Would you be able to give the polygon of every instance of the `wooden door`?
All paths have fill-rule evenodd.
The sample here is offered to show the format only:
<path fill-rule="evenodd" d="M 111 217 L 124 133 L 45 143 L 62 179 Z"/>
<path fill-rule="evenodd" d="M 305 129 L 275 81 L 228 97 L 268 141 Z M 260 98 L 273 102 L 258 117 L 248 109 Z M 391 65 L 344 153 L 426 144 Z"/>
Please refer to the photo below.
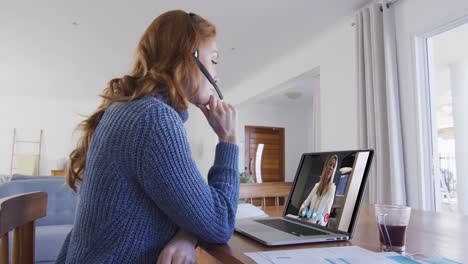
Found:
<path fill-rule="evenodd" d="M 264 147 L 261 164 L 261 173 L 263 182 L 284 182 L 285 176 L 285 142 L 284 138 L 285 132 L 285 128 L 249 126 L 245 126 L 245 166 L 247 167 L 247 171 L 251 174 L 253 179 L 256 179 L 255 170 L 256 172 L 255 164 L 255 160 L 258 144 L 264 144 Z"/>

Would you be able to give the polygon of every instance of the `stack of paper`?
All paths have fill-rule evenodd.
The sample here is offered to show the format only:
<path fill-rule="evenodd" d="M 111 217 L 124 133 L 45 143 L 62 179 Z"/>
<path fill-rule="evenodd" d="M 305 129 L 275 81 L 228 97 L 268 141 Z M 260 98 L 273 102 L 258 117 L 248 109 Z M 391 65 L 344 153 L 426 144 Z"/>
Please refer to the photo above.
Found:
<path fill-rule="evenodd" d="M 262 252 L 245 253 L 258 264 L 284 264 L 313 263 L 322 264 L 320 263 L 329 264 L 351 264 L 384 263 L 394 263 L 384 257 L 376 255 L 375 253 L 356 246 L 348 246 L 344 247 L 315 248 L 309 249 L 285 250 L 276 251 Z"/>
<path fill-rule="evenodd" d="M 237 212 L 236 216 L 236 220 L 247 218 L 253 218 L 268 217 L 268 216 L 264 211 L 257 207 L 251 204 L 247 203 L 243 204 L 238 204 Z"/>
<path fill-rule="evenodd" d="M 315 248 L 308 249 L 288 250 L 244 253 L 258 264 L 298 264 L 302 263 L 333 264 L 366 264 L 371 263 L 394 264 L 416 264 L 420 263 L 435 264 L 462 264 L 445 258 L 436 258 L 421 260 L 417 261 L 393 252 L 377 253 L 355 246 L 345 246 L 341 247 Z"/>

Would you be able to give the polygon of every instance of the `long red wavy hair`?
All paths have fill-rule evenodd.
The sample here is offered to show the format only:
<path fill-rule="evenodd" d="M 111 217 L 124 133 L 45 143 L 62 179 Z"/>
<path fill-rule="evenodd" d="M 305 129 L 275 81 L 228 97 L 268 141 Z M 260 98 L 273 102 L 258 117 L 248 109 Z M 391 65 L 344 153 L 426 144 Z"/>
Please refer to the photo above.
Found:
<path fill-rule="evenodd" d="M 167 97 L 167 103 L 179 112 L 185 111 L 188 107 L 188 98 L 182 87 L 193 87 L 191 95 L 195 95 L 199 91 L 201 80 L 201 75 L 192 54 L 203 42 L 216 36 L 216 29 L 214 25 L 198 15 L 192 15 L 180 10 L 174 10 L 162 14 L 156 18 L 146 30 L 140 40 L 137 47 L 134 64 L 129 74 L 119 78 L 112 79 L 102 93 L 102 102 L 98 109 L 81 123 L 78 128 L 83 132 L 76 148 L 71 152 L 67 169 L 66 182 L 75 192 L 78 185 L 83 179 L 87 153 L 94 133 L 106 109 L 114 102 L 127 102 L 135 100 L 147 95 L 163 95 Z"/>

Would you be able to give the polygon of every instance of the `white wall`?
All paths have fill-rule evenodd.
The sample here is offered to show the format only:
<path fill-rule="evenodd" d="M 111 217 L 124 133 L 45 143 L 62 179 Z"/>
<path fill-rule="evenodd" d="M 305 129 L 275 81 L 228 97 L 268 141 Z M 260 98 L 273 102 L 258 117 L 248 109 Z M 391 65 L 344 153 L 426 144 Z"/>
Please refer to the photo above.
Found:
<path fill-rule="evenodd" d="M 302 153 L 313 151 L 313 135 L 311 107 L 301 106 L 283 106 L 263 104 L 249 103 L 238 106 L 238 135 L 239 157 L 239 171 L 242 172 L 246 163 L 244 163 L 245 139 L 244 129 L 246 125 L 281 127 L 285 127 L 285 181 L 293 181 L 298 164 Z M 201 111 L 191 105 L 189 109 L 189 118 L 185 125 L 192 152 L 193 157 L 202 176 L 206 179 L 208 172 L 214 161 L 215 149 L 218 139 L 216 135 L 212 130 Z"/>
<path fill-rule="evenodd" d="M 424 176 L 432 175 L 430 171 L 425 171 L 422 165 L 421 157 L 427 152 L 421 137 L 423 126 L 419 117 L 421 113 L 420 106 L 421 105 L 416 74 L 415 38 L 428 33 L 439 27 L 455 20 L 461 17 L 468 15 L 468 1 L 464 0 L 453 0 L 449 1 L 431 0 L 402 0 L 393 6 L 395 10 L 396 32 L 400 88 L 400 93 L 402 112 L 403 135 L 405 144 L 405 172 L 407 176 L 408 199 L 411 206 L 418 208 L 431 209 L 430 195 L 423 190 L 428 189 L 423 180 Z"/>
<path fill-rule="evenodd" d="M 239 163 L 240 169 L 243 172 L 245 164 L 244 158 L 245 144 L 245 126 L 257 126 L 280 127 L 285 128 L 285 181 L 289 182 L 294 180 L 295 174 L 302 154 L 309 151 L 308 146 L 308 140 L 312 137 L 307 123 L 306 110 L 304 106 L 282 105 L 252 104 L 247 104 L 239 106 L 239 124 L 238 128 L 239 134 L 240 159 Z"/>
<path fill-rule="evenodd" d="M 208 122 L 203 114 L 196 106 L 190 105 L 189 110 L 189 117 L 185 125 L 189 142 L 190 142 L 192 153 L 193 158 L 195 161 L 202 176 L 206 179 L 210 168 L 213 164 L 214 161 L 215 149 L 218 142 L 218 138 L 209 125 Z"/>
<path fill-rule="evenodd" d="M 92 98 L 77 100 L 72 98 L 32 96 L 0 96 L 0 174 L 9 174 L 10 170 L 13 129 L 17 127 L 19 139 L 31 140 L 38 138 L 39 130 L 43 128 L 43 146 L 41 154 L 40 175 L 50 175 L 50 170 L 56 169 L 57 160 L 64 157 L 68 158 L 69 153 L 75 148 L 79 133 L 75 133 L 77 125 L 88 115 L 97 109 L 100 102 L 100 98 Z M 213 165 L 215 149 L 218 139 L 216 135 L 212 130 L 203 114 L 196 107 L 190 106 L 189 111 L 189 118 L 185 125 L 188 133 L 188 138 L 192 148 L 193 157 L 203 177 L 206 178 L 209 168 Z M 33 151 L 37 150 L 23 144 L 19 144 L 18 151 Z"/>
<path fill-rule="evenodd" d="M 50 170 L 56 169 L 56 160 L 67 156 L 75 146 L 78 133 L 73 138 L 73 132 L 77 126 L 83 119 L 82 115 L 88 115 L 97 108 L 99 102 L 99 98 L 92 98 L 81 100 L 76 100 L 73 98 L 68 98 L 37 96 L 0 96 L 0 174 L 10 174 L 11 154 L 13 139 L 13 129 L 18 128 L 18 135 L 20 140 L 27 140 L 38 139 L 39 130 L 43 128 L 43 146 L 41 154 L 40 171 L 40 175 L 50 175 Z M 26 145 L 19 143 L 19 151 L 28 151 Z"/>
<path fill-rule="evenodd" d="M 68 18 L 62 18 L 66 23 L 59 24 L 43 16 L 40 24 L 46 24 L 54 30 L 42 36 L 28 34 L 29 21 L 24 21 L 15 26 L 7 23 L 2 28 L 6 33 L 17 36 L 21 41 L 6 40 L 0 47 L 5 62 L 0 67 L 10 74 L 1 75 L 0 79 L 9 84 L 1 86 L 0 111 L 0 173 L 9 172 L 12 131 L 14 127 L 24 127 L 30 130 L 40 128 L 44 129 L 44 147 L 41 165 L 41 174 L 45 174 L 55 167 L 56 159 L 66 156 L 74 145 L 71 134 L 76 125 L 83 119 L 77 113 L 88 114 L 96 108 L 98 101 L 88 100 L 81 102 L 75 96 L 81 96 L 85 94 L 99 94 L 107 81 L 113 77 L 118 76 L 128 70 L 132 53 L 136 42 L 129 46 L 117 42 L 112 38 L 102 43 L 107 45 L 113 41 L 119 45 L 102 54 L 101 45 L 97 46 L 87 40 L 95 38 L 97 31 L 89 26 L 93 23 L 83 23 L 77 28 L 72 27 Z M 357 146 L 356 112 L 356 92 L 354 46 L 354 30 L 349 21 L 341 21 L 317 36 L 304 46 L 290 51 L 289 55 L 277 58 L 275 62 L 248 80 L 231 89 L 226 95 L 226 100 L 238 104 L 249 97 L 275 86 L 291 78 L 320 66 L 321 78 L 320 110 L 322 115 L 320 129 L 323 139 L 318 149 L 329 150 L 334 149 L 353 148 Z M 190 117 L 186 125 L 193 156 L 203 176 L 207 175 L 208 169 L 212 165 L 217 138 L 198 109 L 190 109 Z M 50 56 L 50 52 L 36 52 L 46 46 L 58 54 L 67 54 L 67 56 Z M 127 37 L 134 40 L 142 33 L 130 30 Z M 40 94 L 63 96 L 70 99 L 57 99 L 41 97 Z M 64 33 L 64 42 L 53 42 L 58 32 Z M 37 97 L 16 97 L 32 93 Z M 89 48 L 90 53 L 82 53 L 83 47 Z M 33 92 L 26 88 L 37 85 Z M 36 40 L 35 45 L 30 45 L 32 37 Z M 72 86 L 65 92 L 61 87 Z M 145 18 L 137 23 L 146 24 Z M 91 69 L 82 66 L 92 64 Z M 4 19 L 14 20 L 10 15 Z M 94 65 L 101 60 L 104 64 Z M 286 147 L 293 150 L 296 146 Z M 66 42 L 71 45 L 61 45 Z M 304 145 L 314 145 L 310 142 Z"/>
<path fill-rule="evenodd" d="M 355 29 L 349 20 L 345 19 L 327 29 L 305 45 L 296 50 L 292 50 L 288 56 L 278 58 L 273 64 L 267 67 L 261 72 L 254 74 L 252 78 L 225 92 L 226 101 L 235 104 L 239 112 L 239 132 L 240 160 L 239 165 L 242 172 L 244 166 L 244 149 L 243 130 L 246 123 L 269 126 L 287 126 L 286 135 L 286 180 L 292 180 L 299 161 L 300 154 L 310 151 L 325 150 L 353 149 L 358 147 L 357 124 L 357 94 L 355 60 Z M 242 103 L 279 85 L 294 77 L 320 67 L 320 102 L 319 107 L 320 117 L 318 121 L 320 125 L 319 130 L 321 141 L 315 149 L 311 149 L 313 145 L 313 132 L 308 135 L 302 132 L 312 130 L 313 119 L 310 109 L 297 115 L 303 122 L 293 118 L 279 107 L 269 107 L 270 112 L 278 114 L 274 119 L 271 115 L 252 115 L 253 108 Z M 186 127 L 192 147 L 192 153 L 203 175 L 207 172 L 212 163 L 217 139 L 207 124 L 199 110 L 192 110 Z M 302 140 L 288 139 L 289 135 L 295 135 Z M 268 107 L 262 107 L 262 112 Z"/>
<path fill-rule="evenodd" d="M 311 107 L 301 106 L 283 106 L 249 103 L 238 106 L 238 135 L 239 157 L 239 171 L 242 172 L 245 166 L 244 159 L 244 150 L 245 138 L 244 129 L 246 125 L 281 127 L 285 127 L 285 181 L 293 181 L 295 174 L 300 157 L 302 153 L 313 151 L 313 135 Z M 212 130 L 203 114 L 196 107 L 190 106 L 189 111 L 189 118 L 185 125 L 192 152 L 193 157 L 202 176 L 206 179 L 209 169 L 213 164 L 216 144 L 218 143 L 218 139 L 216 135 Z"/>
<path fill-rule="evenodd" d="M 74 132 L 77 126 L 84 118 L 95 110 L 100 102 L 100 98 L 81 100 L 76 100 L 72 98 L 31 96 L 0 96 L 0 103 L 0 161 L 0 174 L 10 174 L 11 151 L 13 135 L 13 129 L 17 128 L 20 139 L 34 139 L 38 134 L 40 129 L 44 130 L 43 141 L 43 148 L 41 154 L 40 175 L 49 175 L 51 170 L 56 168 L 56 161 L 63 157 L 68 157 L 69 153 L 76 145 L 78 134 Z M 298 163 L 298 158 L 303 152 L 310 151 L 311 140 L 310 124 L 305 123 L 305 120 L 311 120 L 310 110 L 304 113 L 303 108 L 291 108 L 287 110 L 264 105 L 254 105 L 239 108 L 239 136 L 240 156 L 239 169 L 243 171 L 244 145 L 244 125 L 255 125 L 286 127 L 286 180 L 292 180 Z M 192 152 L 193 157 L 203 177 L 207 177 L 208 172 L 214 161 L 215 149 L 218 139 L 216 135 L 212 130 L 203 114 L 196 107 L 190 106 L 189 111 L 189 118 L 185 125 Z M 20 150 L 24 149 L 25 145 L 20 145 Z M 257 115 L 252 115 L 250 111 L 254 111 Z"/>
<path fill-rule="evenodd" d="M 287 56 L 281 57 L 262 71 L 257 73 L 250 79 L 229 90 L 226 94 L 226 100 L 239 104 L 251 97 L 255 96 L 284 82 L 291 78 L 316 68 L 320 67 L 320 131 L 321 143 L 316 149 L 323 150 L 351 149 L 358 147 L 357 124 L 357 101 L 355 39 L 355 28 L 351 26 L 351 22 L 347 19 L 337 23 L 318 35 L 305 45 L 296 50 L 292 50 Z"/>

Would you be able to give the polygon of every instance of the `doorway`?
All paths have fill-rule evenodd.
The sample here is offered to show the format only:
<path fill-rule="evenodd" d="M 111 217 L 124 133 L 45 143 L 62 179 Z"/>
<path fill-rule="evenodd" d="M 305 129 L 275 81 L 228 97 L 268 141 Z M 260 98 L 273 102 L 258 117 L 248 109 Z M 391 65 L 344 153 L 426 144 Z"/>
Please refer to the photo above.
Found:
<path fill-rule="evenodd" d="M 427 156 L 424 163 L 427 171 L 432 172 L 424 179 L 433 187 L 429 189 L 429 197 L 433 197 L 432 202 L 437 211 L 448 212 L 457 212 L 468 213 L 468 198 L 465 194 L 468 190 L 468 180 L 464 177 L 468 172 L 468 164 L 461 162 L 468 157 L 465 151 L 468 147 L 468 121 L 466 117 L 468 94 L 468 52 L 466 48 L 468 44 L 468 17 L 442 27 L 420 39 L 419 52 L 422 59 L 419 66 L 422 69 L 420 79 L 423 88 L 421 92 L 423 105 L 422 118 L 425 129 L 423 133 L 423 139 L 427 146 Z"/>
<path fill-rule="evenodd" d="M 245 157 L 246 171 L 255 182 L 285 182 L 285 128 L 273 127 L 249 126 L 245 126 Z"/>

